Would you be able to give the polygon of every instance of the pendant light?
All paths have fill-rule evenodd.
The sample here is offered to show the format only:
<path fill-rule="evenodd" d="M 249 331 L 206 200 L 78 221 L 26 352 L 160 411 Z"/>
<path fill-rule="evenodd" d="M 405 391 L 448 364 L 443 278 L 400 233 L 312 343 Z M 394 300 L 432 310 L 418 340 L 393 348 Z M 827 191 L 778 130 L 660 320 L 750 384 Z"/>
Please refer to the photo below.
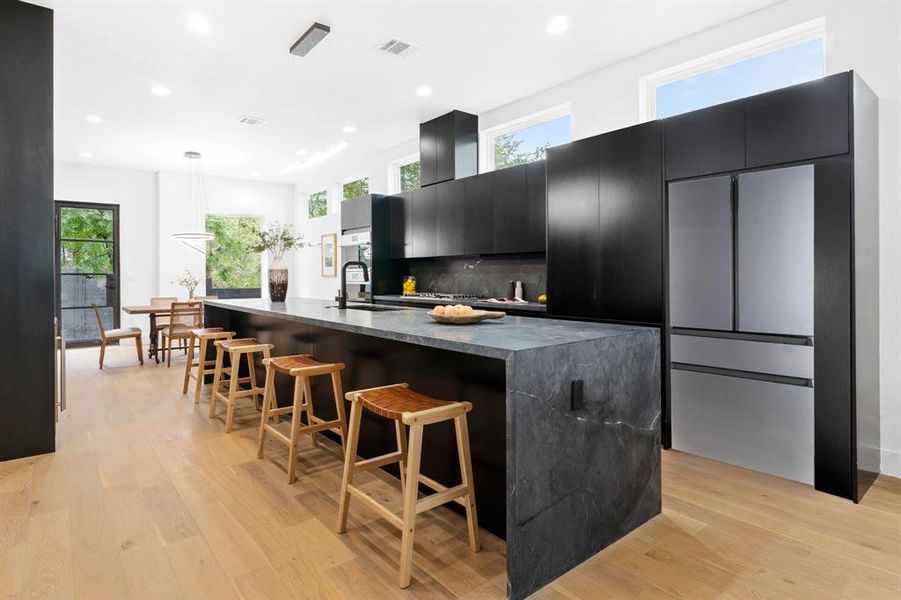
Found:
<path fill-rule="evenodd" d="M 207 241 L 213 239 L 214 235 L 205 230 L 206 191 L 201 162 L 201 153 L 192 151 L 184 152 L 184 156 L 188 161 L 188 192 L 185 204 L 185 230 L 173 232 L 170 237 L 186 242 L 195 241 Z"/>

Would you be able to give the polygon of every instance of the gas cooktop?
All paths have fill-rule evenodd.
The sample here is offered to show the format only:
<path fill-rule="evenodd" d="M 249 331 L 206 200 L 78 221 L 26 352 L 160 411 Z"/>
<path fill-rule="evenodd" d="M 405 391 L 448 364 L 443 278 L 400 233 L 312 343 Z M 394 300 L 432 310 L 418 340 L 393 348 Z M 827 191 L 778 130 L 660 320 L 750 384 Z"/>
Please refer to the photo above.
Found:
<path fill-rule="evenodd" d="M 478 296 L 470 294 L 444 293 L 434 292 L 417 292 L 407 295 L 410 297 L 423 298 L 453 300 L 474 300 L 478 298 Z"/>

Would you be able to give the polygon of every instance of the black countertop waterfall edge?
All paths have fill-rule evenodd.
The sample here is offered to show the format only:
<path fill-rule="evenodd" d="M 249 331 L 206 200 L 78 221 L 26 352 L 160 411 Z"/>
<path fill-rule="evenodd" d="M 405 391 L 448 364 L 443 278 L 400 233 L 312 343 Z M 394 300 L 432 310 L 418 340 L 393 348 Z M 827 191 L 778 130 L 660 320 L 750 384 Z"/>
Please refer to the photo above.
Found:
<path fill-rule="evenodd" d="M 547 309 L 546 305 L 537 302 L 513 303 L 490 302 L 476 299 L 456 299 L 416 297 L 397 295 L 375 295 L 373 299 L 377 302 L 385 302 L 427 306 L 464 304 L 481 309 L 501 311 L 533 312 L 541 314 L 546 313 Z"/>
<path fill-rule="evenodd" d="M 275 316 L 346 331 L 460 352 L 504 359 L 516 352 L 635 333 L 647 330 L 643 327 L 522 317 L 509 315 L 497 320 L 489 320 L 473 325 L 448 325 L 434 322 L 423 308 L 392 307 L 398 310 L 371 312 L 351 309 L 341 310 L 334 308 L 335 301 L 300 298 L 288 298 L 282 304 L 263 299 L 205 300 L 208 305 L 266 316 Z"/>
<path fill-rule="evenodd" d="M 661 513 L 661 366 L 660 333 L 658 328 L 508 316 L 471 326 L 442 325 L 432 321 L 423 308 L 406 308 L 376 313 L 332 308 L 333 302 L 292 298 L 281 304 L 265 300 L 206 300 L 214 312 L 221 309 L 340 331 L 504 361 L 504 406 L 505 520 L 507 563 L 507 598 L 521 600 Z M 400 352 L 379 355 L 379 363 L 394 377 L 414 377 Z M 582 398 L 576 398 L 574 382 L 581 382 Z M 473 444 L 478 444 L 478 430 L 472 432 Z"/>

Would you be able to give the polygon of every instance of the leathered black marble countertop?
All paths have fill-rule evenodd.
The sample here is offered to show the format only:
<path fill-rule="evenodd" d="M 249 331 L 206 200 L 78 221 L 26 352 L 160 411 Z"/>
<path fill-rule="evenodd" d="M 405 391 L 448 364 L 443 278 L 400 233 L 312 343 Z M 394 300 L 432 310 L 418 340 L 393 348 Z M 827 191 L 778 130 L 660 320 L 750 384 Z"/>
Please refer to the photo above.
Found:
<path fill-rule="evenodd" d="M 473 299 L 445 299 L 421 297 L 414 297 L 398 295 L 374 295 L 375 301 L 431 306 L 454 304 L 460 304 L 469 305 L 477 308 L 489 310 L 545 313 L 547 309 L 546 305 L 537 302 L 515 303 L 502 303 Z"/>
<path fill-rule="evenodd" d="M 506 359 L 516 352 L 644 332 L 650 329 L 645 327 L 533 318 L 508 315 L 500 319 L 484 321 L 473 325 L 449 325 L 436 323 L 428 316 L 425 308 L 391 307 L 397 309 L 381 312 L 348 309 L 343 311 L 334 307 L 335 301 L 289 297 L 284 303 L 274 303 L 266 299 L 205 300 L 209 306 L 309 323 L 314 325 L 432 347 L 490 357 Z"/>

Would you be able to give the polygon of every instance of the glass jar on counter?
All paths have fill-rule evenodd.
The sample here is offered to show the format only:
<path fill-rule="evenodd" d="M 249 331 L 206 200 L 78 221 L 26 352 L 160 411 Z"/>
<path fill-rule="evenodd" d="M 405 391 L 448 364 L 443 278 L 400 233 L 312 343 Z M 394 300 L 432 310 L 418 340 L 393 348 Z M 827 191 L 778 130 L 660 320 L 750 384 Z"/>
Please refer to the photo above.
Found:
<path fill-rule="evenodd" d="M 404 277 L 402 284 L 402 294 L 406 296 L 415 294 L 416 290 L 416 277 L 408 275 Z"/>

